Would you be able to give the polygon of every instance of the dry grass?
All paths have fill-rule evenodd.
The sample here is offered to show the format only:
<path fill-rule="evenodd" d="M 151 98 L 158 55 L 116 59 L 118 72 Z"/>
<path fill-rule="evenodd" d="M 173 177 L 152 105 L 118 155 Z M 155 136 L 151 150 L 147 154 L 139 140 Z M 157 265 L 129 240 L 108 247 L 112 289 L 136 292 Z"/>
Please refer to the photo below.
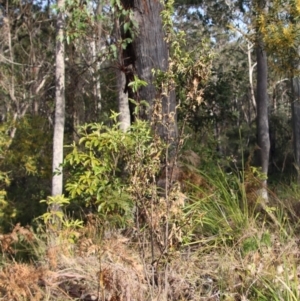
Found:
<path fill-rule="evenodd" d="M 2 300 L 13 301 L 24 300 L 28 300 L 37 301 L 44 300 L 44 294 L 40 286 L 44 273 L 43 268 L 36 268 L 32 265 L 25 264 L 19 263 L 10 263 L 2 268 L 0 275 L 0 293 Z"/>
<path fill-rule="evenodd" d="M 0 234 L 0 249 L 2 254 L 9 254 L 11 255 L 15 253 L 15 245 L 20 242 L 24 241 L 26 243 L 31 243 L 35 240 L 35 236 L 33 232 L 29 228 L 23 227 L 18 223 L 14 228 L 11 233 L 7 234 Z"/>
<path fill-rule="evenodd" d="M 67 248 L 66 245 L 71 243 L 65 242 L 55 247 L 49 248 L 45 254 L 45 258 L 41 258 L 37 268 L 34 264 L 28 264 L 13 262 L 7 262 L 2 268 L 0 272 L 0 300 L 10 301 L 27 300 L 87 300 L 128 301 L 134 300 L 139 301 L 143 301 L 147 290 L 144 274 L 143 266 L 136 255 L 135 256 L 127 245 L 128 240 L 120 236 L 115 236 L 96 245 L 91 239 L 82 238 L 82 242 Z"/>
<path fill-rule="evenodd" d="M 126 237 L 118 233 L 103 233 L 103 224 L 93 216 L 88 216 L 86 226 L 77 233 L 75 241 L 71 243 L 68 239 L 73 232 L 69 229 L 59 235 L 59 243 L 51 248 L 43 245 L 30 230 L 19 225 L 9 234 L 0 236 L 2 253 L 15 255 L 14 245 L 22 240 L 32 245 L 41 244 L 40 249 L 44 248 L 45 252 L 40 252 L 37 262 L 27 264 L 5 259 L 0 268 L 0 301 L 25 301 L 29 300 L 62 301 L 74 300 L 93 301 L 246 301 L 295 301 L 300 300 L 300 264 L 299 239 L 289 230 L 282 229 L 288 224 L 279 224 L 274 222 L 277 213 L 273 212 L 274 219 L 268 214 L 250 215 L 245 223 L 239 221 L 247 217 L 239 208 L 239 203 L 231 202 L 232 194 L 226 193 L 229 187 L 223 186 L 224 193 L 213 186 L 208 189 L 211 196 L 194 202 L 203 206 L 191 212 L 198 215 L 200 228 L 194 232 L 194 240 L 189 241 L 189 245 L 183 246 L 182 239 L 184 233 L 172 232 L 171 225 L 179 222 L 185 208 L 179 192 L 174 190 L 174 195 L 170 194 L 170 203 L 167 209 L 163 197 L 157 201 L 151 226 L 152 230 L 160 230 L 168 216 L 170 225 L 167 252 L 157 244 L 153 246 L 146 231 L 140 231 L 137 236 Z M 202 215 L 212 220 L 206 221 L 206 226 L 214 231 L 205 231 L 201 221 Z M 165 232 L 159 231 L 162 237 Z M 237 201 L 240 194 L 236 193 Z"/>
<path fill-rule="evenodd" d="M 252 228 L 232 246 L 222 247 L 210 244 L 208 239 L 199 242 L 192 247 L 187 247 L 179 251 L 174 250 L 152 266 L 150 260 L 142 261 L 137 247 L 132 248 L 129 239 L 119 235 L 114 235 L 97 243 L 91 238 L 82 237 L 81 242 L 71 248 L 55 248 L 52 253 L 48 251 L 45 256 L 37 265 L 13 262 L 7 262 L 0 270 L 0 300 L 10 301 L 27 300 L 37 301 L 42 300 L 86 300 L 124 301 L 165 300 L 175 301 L 182 300 L 198 301 L 211 300 L 234 300 L 238 301 L 255 300 L 254 288 L 263 290 L 268 279 L 274 280 L 274 287 L 282 288 L 287 281 L 298 282 L 299 268 L 299 255 L 298 246 L 299 242 L 294 239 L 285 240 L 276 234 L 269 235 L 268 242 L 264 242 L 262 236 L 266 229 L 259 230 Z M 166 283 L 166 276 L 168 285 L 167 298 L 163 294 Z M 251 240 L 253 237 L 259 241 L 257 245 Z M 56 265 L 49 264 L 54 260 Z"/>

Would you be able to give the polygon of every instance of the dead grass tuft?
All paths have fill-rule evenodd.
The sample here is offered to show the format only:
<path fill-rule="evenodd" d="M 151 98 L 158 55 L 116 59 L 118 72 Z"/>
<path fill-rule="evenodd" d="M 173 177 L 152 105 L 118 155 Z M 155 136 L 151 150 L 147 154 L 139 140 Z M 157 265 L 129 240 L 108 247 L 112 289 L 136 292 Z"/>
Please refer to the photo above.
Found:
<path fill-rule="evenodd" d="M 0 234 L 0 249 L 2 253 L 11 254 L 9 255 L 15 254 L 16 250 L 15 249 L 15 245 L 19 242 L 24 241 L 27 243 L 31 243 L 35 240 L 35 236 L 33 232 L 29 228 L 23 227 L 18 223 L 14 228 L 11 233 L 7 234 Z"/>
<path fill-rule="evenodd" d="M 59 287 L 67 296 L 84 300 L 128 301 L 137 300 L 143 301 L 146 289 L 144 281 L 143 267 L 136 255 L 133 255 L 126 243 L 128 240 L 120 236 L 115 236 L 102 242 L 101 245 L 94 245 L 91 239 L 86 239 L 78 245 L 80 247 L 78 255 L 74 256 L 60 256 L 58 264 L 57 278 L 59 279 Z M 86 252 L 84 252 L 82 245 L 86 245 Z"/>
<path fill-rule="evenodd" d="M 41 261 L 42 266 L 38 268 L 32 265 L 14 262 L 8 263 L 0 270 L 0 299 L 5 300 L 16 301 L 65 300 L 80 300 L 89 301 L 94 300 L 117 301 L 141 301 L 145 299 L 147 288 L 145 281 L 143 266 L 137 255 L 134 255 L 127 244 L 128 240 L 121 236 L 114 236 L 97 245 L 93 244 L 91 238 L 85 254 L 84 249 L 81 247 L 80 252 L 69 253 L 60 251 L 59 247 L 49 249 L 45 256 L 47 257 Z"/>
<path fill-rule="evenodd" d="M 44 300 L 44 294 L 40 286 L 41 282 L 44 272 L 42 268 L 35 268 L 34 266 L 16 262 L 8 265 L 3 268 L 0 272 L 0 293 L 3 300 L 19 301 L 20 300 L 28 300 L 35 301 Z"/>

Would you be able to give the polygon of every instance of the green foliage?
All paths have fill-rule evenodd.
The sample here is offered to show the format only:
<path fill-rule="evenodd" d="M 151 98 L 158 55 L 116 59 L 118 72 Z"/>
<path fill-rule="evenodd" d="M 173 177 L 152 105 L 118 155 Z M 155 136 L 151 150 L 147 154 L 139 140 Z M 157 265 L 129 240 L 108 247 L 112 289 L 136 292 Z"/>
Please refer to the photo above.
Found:
<path fill-rule="evenodd" d="M 166 34 L 166 40 L 170 46 L 170 52 L 169 67 L 167 71 L 153 70 L 153 72 L 156 77 L 156 86 L 163 94 L 167 94 L 175 89 L 179 105 L 180 116 L 185 116 L 183 120 L 187 120 L 194 110 L 203 103 L 203 95 L 206 84 L 211 74 L 211 70 L 212 60 L 214 56 L 208 41 L 203 41 L 200 43 L 194 45 L 193 49 L 187 49 L 186 40 L 186 34 L 182 31 L 175 31 L 172 17 L 174 13 L 174 0 L 167 2 L 161 14 Z"/>
<path fill-rule="evenodd" d="M 47 122 L 44 118 L 36 116 L 34 117 L 26 116 L 16 124 L 16 134 L 12 141 L 7 133 L 3 132 L 4 138 L 6 135 L 6 146 L 3 146 L 3 158 L 0 162 L 0 170 L 6 173 L 6 182 L 9 175 L 9 184 L 5 189 L 7 193 L 5 207 L 6 212 L 1 220 L 5 230 L 8 230 L 15 221 L 25 224 L 30 223 L 33 218 L 41 214 L 46 208 L 38 202 L 50 194 L 51 164 L 51 157 L 52 153 L 51 140 L 51 134 Z"/>
<path fill-rule="evenodd" d="M 115 16 L 119 18 L 124 21 L 123 22 L 122 24 L 124 32 L 125 33 L 129 32 L 132 39 L 136 33 L 138 29 L 138 25 L 134 17 L 134 12 L 124 7 L 120 0 L 110 0 L 110 5 L 112 6 L 112 10 L 118 15 Z"/>
<path fill-rule="evenodd" d="M 116 60 L 118 57 L 118 52 L 122 52 L 130 44 L 131 44 L 138 31 L 138 24 L 135 18 L 133 10 L 124 7 L 120 0 L 110 0 L 110 6 L 111 4 L 113 14 L 115 19 L 119 19 L 120 27 L 113 30 L 119 30 L 124 34 L 119 37 L 120 39 L 116 41 L 109 46 L 110 51 L 110 55 L 113 60 Z M 116 35 L 116 32 L 113 32 L 113 35 Z"/>
<path fill-rule="evenodd" d="M 89 3 L 76 0 L 66 0 L 63 8 L 59 11 L 66 14 L 67 15 L 65 27 L 66 39 L 67 43 L 69 44 L 73 41 L 85 35 L 87 31 L 92 25 L 95 17 L 91 13 L 88 8 Z M 59 10 L 57 6 L 53 5 L 54 9 Z"/>
<path fill-rule="evenodd" d="M 59 234 L 61 239 L 67 239 L 71 243 L 75 243 L 78 234 L 77 230 L 83 227 L 83 221 L 78 219 L 72 219 L 68 218 L 64 212 L 64 208 L 70 204 L 70 200 L 62 195 L 60 196 L 55 196 L 53 197 L 49 196 L 46 200 L 42 200 L 41 203 L 46 203 L 47 205 L 48 211 L 39 217 L 38 216 L 38 220 L 41 219 L 46 226 L 48 231 L 52 231 Z M 56 206 L 61 209 L 58 211 L 51 210 L 52 206 Z"/>
<path fill-rule="evenodd" d="M 60 208 L 63 208 L 64 206 L 70 204 L 69 199 L 65 198 L 63 194 L 62 196 L 60 196 L 48 197 L 47 200 L 43 200 L 39 201 L 42 203 L 46 203 L 49 209 L 56 205 Z M 53 220 L 57 219 L 61 222 L 63 222 L 63 217 L 64 215 L 62 211 L 61 210 L 57 211 L 50 210 L 49 212 L 43 214 L 40 218 L 42 218 L 45 224 L 51 223 L 54 221 Z"/>
<path fill-rule="evenodd" d="M 300 2 L 297 0 L 286 1 L 274 0 L 267 10 L 262 10 L 257 4 L 255 7 L 257 17 L 256 20 L 256 26 L 262 35 L 268 52 L 275 56 L 275 63 L 271 66 L 279 72 L 286 75 L 287 73 L 291 76 L 298 72 L 295 67 L 294 62 L 298 60 L 299 55 L 297 51 L 300 39 L 299 32 Z"/>
<path fill-rule="evenodd" d="M 68 176 L 66 184 L 66 190 L 69 194 L 72 203 L 74 202 L 96 210 L 104 222 L 108 222 L 112 225 L 124 225 L 132 220 L 133 204 L 132 189 L 139 189 L 133 185 L 139 185 L 139 182 L 135 182 L 142 172 L 144 176 L 143 180 L 147 181 L 146 177 L 147 173 L 145 170 L 152 168 L 151 160 L 154 160 L 153 156 L 158 154 L 152 152 L 151 145 L 153 139 L 150 128 L 148 123 L 139 120 L 125 133 L 119 129 L 119 124 L 116 122 L 117 114 L 113 114 L 111 118 L 113 123 L 112 128 L 102 124 L 89 124 L 84 126 L 79 129 L 80 139 L 78 145 L 74 144 L 70 146 L 71 152 L 66 156 L 65 167 L 68 172 Z"/>
<path fill-rule="evenodd" d="M 124 151 L 122 141 L 124 140 L 123 135 L 116 125 L 111 129 L 101 124 L 84 125 L 79 131 L 81 138 L 77 147 L 74 143 L 71 147 L 72 151 L 66 158 L 66 167 L 70 174 L 66 184 L 66 189 L 69 193 L 72 200 L 75 200 L 87 206 L 95 206 L 100 215 L 106 220 L 113 217 L 118 219 L 122 224 L 122 215 L 130 214 L 130 209 L 128 197 L 124 191 L 124 186 L 119 176 L 118 178 L 120 154 Z"/>
<path fill-rule="evenodd" d="M 242 239 L 241 248 L 242 255 L 246 256 L 247 254 L 251 252 L 258 251 L 262 248 L 265 247 L 271 247 L 271 239 L 270 234 L 267 230 L 261 234 L 260 237 L 257 235 L 253 235 L 248 237 L 243 240 Z"/>
<path fill-rule="evenodd" d="M 135 94 L 137 92 L 140 87 L 144 87 L 147 86 L 147 82 L 144 81 L 140 79 L 135 75 L 134 76 L 134 80 L 128 84 L 129 88 L 130 86 L 132 90 Z"/>
<path fill-rule="evenodd" d="M 129 98 L 129 101 L 134 104 L 134 111 L 133 113 L 138 119 L 140 114 L 139 114 L 142 109 L 143 105 L 146 109 L 147 108 L 149 107 L 149 103 L 147 101 L 143 100 L 137 101 L 131 98 Z M 134 76 L 134 80 L 127 85 L 131 88 L 134 93 L 137 93 L 139 89 L 139 88 L 147 86 L 147 82 L 144 81 L 140 79 L 135 75 Z"/>
<path fill-rule="evenodd" d="M 0 165 L 0 221 L 1 219 L 0 226 L 0 231 L 3 231 L 3 227 L 9 220 L 15 216 L 16 212 L 15 208 L 11 208 L 11 204 L 7 201 L 7 188 L 10 184 L 11 180 L 9 176 L 9 172 L 3 168 L 3 163 L 5 162 L 9 146 L 10 146 L 11 140 L 8 134 L 9 125 L 8 123 L 4 123 L 0 125 L 0 160 L 1 164 Z"/>
<path fill-rule="evenodd" d="M 41 177 L 49 177 L 51 174 L 51 134 L 48 128 L 47 120 L 45 118 L 38 116 L 26 116 L 17 123 L 16 128 L 16 136 L 12 142 L 6 157 L 6 165 L 8 169 L 12 171 L 12 177 L 14 178 L 29 175 L 33 175 Z"/>

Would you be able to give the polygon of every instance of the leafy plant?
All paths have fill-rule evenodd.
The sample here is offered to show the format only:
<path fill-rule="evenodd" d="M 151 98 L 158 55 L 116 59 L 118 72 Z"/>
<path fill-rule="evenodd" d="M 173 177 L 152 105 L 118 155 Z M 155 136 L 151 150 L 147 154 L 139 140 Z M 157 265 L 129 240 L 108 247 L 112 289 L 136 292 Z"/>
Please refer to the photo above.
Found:
<path fill-rule="evenodd" d="M 9 124 L 3 126 L 3 137 L 6 141 L 2 148 L 3 152 L 0 161 L 0 169 L 3 173 L 3 184 L 2 188 L 6 190 L 5 200 L 7 203 L 5 217 L 2 221 L 3 225 L 5 231 L 9 230 L 11 226 L 16 220 L 23 225 L 30 223 L 34 217 L 39 216 L 46 208 L 38 202 L 47 196 L 50 190 L 51 166 L 51 136 L 48 125 L 48 121 L 44 117 L 38 116 L 25 116 L 15 124 L 16 131 L 14 139 L 9 138 L 7 127 Z"/>
<path fill-rule="evenodd" d="M 90 26 L 92 26 L 93 20 L 94 18 L 88 8 L 88 3 L 86 2 L 84 3 L 80 1 L 76 0 L 67 0 L 63 9 L 67 16 L 66 21 L 66 40 L 68 44 L 79 38 L 83 37 Z M 58 12 L 58 7 L 55 5 L 53 6 Z"/>
<path fill-rule="evenodd" d="M 46 225 L 48 231 L 59 234 L 59 240 L 66 240 L 70 243 L 75 243 L 76 239 L 79 235 L 77 230 L 83 227 L 83 220 L 69 218 L 65 213 L 65 207 L 69 205 L 70 203 L 69 199 L 64 197 L 64 195 L 57 195 L 59 196 L 48 197 L 47 200 L 42 200 L 41 203 L 46 203 L 48 208 L 52 208 L 56 206 L 59 210 L 55 211 L 53 210 L 49 210 L 42 215 L 38 219 L 43 220 L 44 225 Z"/>
<path fill-rule="evenodd" d="M 143 183 L 149 182 L 149 171 L 152 175 L 158 172 L 157 162 L 160 162 L 160 150 L 154 147 L 154 141 L 149 124 L 146 122 L 138 120 L 126 133 L 120 130 L 117 121 L 117 114 L 112 114 L 113 127 L 109 127 L 103 124 L 91 124 L 83 126 L 78 130 L 81 136 L 78 145 L 74 144 L 70 146 L 71 152 L 66 156 L 65 167 L 69 173 L 66 185 L 66 190 L 69 194 L 72 203 L 76 203 L 97 211 L 100 217 L 111 225 L 116 225 L 123 226 L 132 220 L 133 216 L 133 208 L 134 202 L 140 194 L 150 193 Z"/>
<path fill-rule="evenodd" d="M 0 173 L 0 214 L 1 220 L 0 225 L 0 229 L 2 232 L 4 227 L 9 223 L 11 218 L 15 216 L 16 212 L 15 208 L 12 208 L 11 205 L 7 199 L 7 187 L 11 184 L 11 180 L 9 176 L 9 172 L 5 168 L 4 166 L 9 147 L 11 143 L 11 140 L 7 132 L 10 125 L 9 123 L 3 123 L 0 127 L 0 164 L 1 168 Z"/>

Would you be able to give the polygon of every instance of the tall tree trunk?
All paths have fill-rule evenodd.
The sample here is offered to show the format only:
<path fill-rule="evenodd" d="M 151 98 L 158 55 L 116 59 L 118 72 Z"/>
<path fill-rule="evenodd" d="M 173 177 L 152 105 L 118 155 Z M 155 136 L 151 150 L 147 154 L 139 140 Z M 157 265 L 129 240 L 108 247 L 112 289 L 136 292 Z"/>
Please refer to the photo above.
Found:
<path fill-rule="evenodd" d="M 58 13 L 57 18 L 56 50 L 56 80 L 55 121 L 54 126 L 53 149 L 53 162 L 52 169 L 53 173 L 52 184 L 52 196 L 62 195 L 63 190 L 63 175 L 62 171 L 63 155 L 64 128 L 65 120 L 65 64 L 64 59 L 65 55 L 64 38 L 64 14 L 63 10 L 64 6 L 64 0 L 57 0 Z M 52 210 L 57 210 L 60 209 L 56 207 Z"/>
<path fill-rule="evenodd" d="M 119 115 L 120 129 L 125 132 L 127 131 L 131 124 L 131 117 L 129 105 L 128 93 L 126 85 L 126 76 L 124 70 L 120 70 L 124 68 L 116 68 L 116 77 L 117 87 L 118 101 Z M 124 64 L 123 59 L 123 50 L 121 41 L 122 39 L 121 35 L 120 22 L 119 18 L 115 18 L 114 25 L 114 34 L 117 41 L 117 54 L 118 66 L 122 66 Z"/>
<path fill-rule="evenodd" d="M 11 66 L 10 68 L 11 70 L 11 77 L 8 91 L 14 108 L 13 117 L 13 126 L 11 130 L 10 131 L 10 136 L 12 140 L 15 136 L 16 132 L 16 121 L 18 120 L 20 111 L 20 106 L 19 101 L 15 94 L 15 78 L 14 53 L 12 45 L 11 24 L 11 22 L 8 11 L 8 0 L 6 3 L 6 12 L 7 18 L 5 23 L 3 24 L 7 26 L 7 37 L 9 53 Z"/>
<path fill-rule="evenodd" d="M 119 114 L 120 129 L 125 132 L 126 132 L 128 128 L 129 128 L 131 123 L 131 119 L 129 105 L 128 93 L 124 91 L 125 85 L 126 85 L 126 81 L 125 74 L 119 70 L 117 70 L 117 74 L 116 75 L 117 79 L 118 99 L 118 104 L 119 110 L 120 116 Z"/>
<path fill-rule="evenodd" d="M 95 18 L 94 25 L 95 31 L 93 35 L 93 38 L 90 44 L 91 52 L 91 62 L 90 60 L 91 67 L 90 67 L 93 78 L 93 92 L 94 102 L 92 116 L 92 121 L 96 121 L 99 117 L 98 114 L 101 109 L 102 103 L 101 105 L 102 98 L 101 91 L 100 74 L 99 74 L 101 66 L 101 62 L 99 58 L 101 52 L 102 42 L 102 21 L 100 17 L 102 13 L 103 2 L 102 0 L 98 0 L 97 6 L 95 10 Z"/>
<path fill-rule="evenodd" d="M 297 180 L 299 185 L 300 183 L 300 80 L 298 77 L 294 77 L 296 78 L 293 78 L 293 95 L 291 108 L 292 110 L 292 121 L 293 137 L 294 155 L 295 165 L 297 172 Z"/>
<path fill-rule="evenodd" d="M 260 156 L 262 171 L 266 176 L 268 172 L 270 143 L 269 136 L 269 131 L 268 108 L 267 81 L 267 62 L 266 53 L 262 47 L 258 46 L 256 51 L 257 53 L 257 126 L 258 144 L 260 148 Z"/>
<path fill-rule="evenodd" d="M 295 77 L 295 73 L 298 73 L 300 69 L 299 57 L 300 51 L 300 46 L 290 49 L 291 59 L 290 57 L 291 63 L 291 68 L 292 72 L 291 76 L 292 80 L 292 94 L 291 101 L 292 123 L 293 138 L 294 158 L 294 165 L 296 169 L 297 175 L 297 182 L 300 186 L 300 79 L 299 75 Z M 290 18 L 291 23 L 296 27 L 297 18 L 293 14 Z M 297 12 L 297 7 L 293 5 L 293 9 Z"/>
<path fill-rule="evenodd" d="M 127 1 L 123 0 L 122 2 L 125 8 L 133 10 L 135 19 L 138 25 L 138 33 L 134 38 L 132 46 L 133 53 L 130 54 L 134 63 L 134 69 L 138 77 L 142 80 L 146 81 L 148 85 L 145 87 L 141 87 L 136 98 L 137 102 L 144 100 L 149 104 L 149 109 L 141 112 L 141 117 L 147 120 L 151 120 L 154 113 L 155 100 L 159 101 L 161 105 L 161 112 L 158 113 L 163 117 L 158 128 L 161 137 L 166 140 L 174 139 L 177 135 L 176 114 L 176 101 L 174 91 L 169 92 L 168 95 L 162 95 L 161 91 L 155 87 L 154 82 L 153 70 L 167 71 L 168 67 L 168 61 L 169 57 L 168 46 L 165 40 L 165 36 L 162 22 L 161 13 L 163 6 L 159 0 L 137 0 Z M 126 56 L 129 56 L 127 51 Z"/>
<path fill-rule="evenodd" d="M 262 35 L 258 28 L 256 45 L 257 67 L 257 138 L 259 149 L 259 154 L 261 170 L 264 177 L 262 181 L 262 192 L 261 196 L 264 198 L 267 198 L 266 188 L 269 163 L 270 144 L 269 131 L 268 104 L 267 84 L 268 80 L 268 75 L 267 56 L 264 45 Z M 260 8 L 263 9 L 262 5 L 260 0 L 259 0 Z"/>
<path fill-rule="evenodd" d="M 247 45 L 248 49 L 247 50 L 248 62 L 249 78 L 249 82 L 250 96 L 254 111 L 255 115 L 256 115 L 257 110 L 257 106 L 255 97 L 253 81 L 253 71 L 257 63 L 253 64 L 252 63 L 251 54 L 253 47 L 253 46 L 249 41 Z M 251 122 L 251 115 L 249 115 L 249 122 Z"/>

